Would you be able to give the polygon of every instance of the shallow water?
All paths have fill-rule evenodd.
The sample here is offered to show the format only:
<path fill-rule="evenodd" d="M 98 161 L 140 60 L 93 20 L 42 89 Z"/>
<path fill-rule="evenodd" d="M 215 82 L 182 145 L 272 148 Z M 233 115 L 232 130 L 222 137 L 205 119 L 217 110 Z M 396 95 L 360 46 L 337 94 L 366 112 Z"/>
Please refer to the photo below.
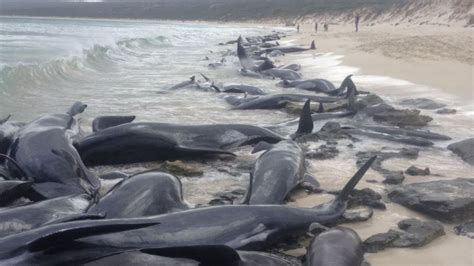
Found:
<path fill-rule="evenodd" d="M 173 122 L 186 124 L 227 123 L 271 124 L 294 117 L 282 111 L 243 111 L 229 110 L 229 106 L 218 94 L 191 90 L 166 91 L 165 87 L 181 82 L 201 72 L 220 82 L 245 83 L 258 86 L 270 93 L 296 90 L 275 87 L 276 81 L 243 77 L 238 74 L 238 59 L 228 56 L 226 65 L 216 70 L 209 69 L 207 65 L 221 60 L 220 52 L 236 48 L 232 45 L 218 47 L 218 43 L 237 38 L 240 34 L 249 36 L 269 33 L 273 29 L 171 22 L 51 19 L 0 18 L 0 117 L 12 113 L 16 120 L 28 121 L 41 114 L 64 111 L 75 101 L 80 100 L 88 104 L 86 112 L 81 116 L 83 128 L 87 131 L 93 118 L 99 115 L 137 115 L 137 121 Z M 301 63 L 304 78 L 326 78 L 338 85 L 347 74 L 355 74 L 354 80 L 360 89 L 377 93 L 390 103 L 396 105 L 401 99 L 421 97 L 431 98 L 459 111 L 454 115 L 440 115 L 428 110 L 421 112 L 435 118 L 426 129 L 451 136 L 453 141 L 438 141 L 434 147 L 423 149 L 417 160 L 390 159 L 383 166 L 392 170 L 404 170 L 413 164 L 419 167 L 430 167 L 433 175 L 426 177 L 407 177 L 405 183 L 460 177 L 471 178 L 474 169 L 445 148 L 451 143 L 472 136 L 474 111 L 472 102 L 443 93 L 439 90 L 384 76 L 357 75 L 357 68 L 340 65 L 343 55 L 305 52 L 275 59 L 280 63 Z M 451 226 L 446 225 L 447 235 L 420 249 L 394 249 L 366 256 L 375 265 L 421 265 L 473 265 L 473 240 L 453 235 Z M 247 187 L 248 172 L 232 175 L 218 168 L 234 169 L 238 161 L 221 161 L 205 162 L 197 160 L 189 163 L 205 172 L 204 177 L 183 177 L 185 199 L 193 204 L 206 204 L 217 192 Z M 351 142 L 341 141 L 338 146 L 341 152 L 336 158 L 324 161 L 311 160 L 308 169 L 321 183 L 322 188 L 329 190 L 340 189 L 356 170 L 356 155 L 358 151 L 379 150 L 383 147 L 398 149 L 404 145 L 389 142 L 362 138 L 353 148 L 346 147 Z M 397 222 L 405 218 L 422 216 L 395 204 L 388 204 L 388 210 L 383 212 L 376 211 L 370 222 L 351 225 L 364 238 L 396 226 Z M 129 165 L 94 167 L 95 172 L 104 173 L 113 169 L 121 169 L 130 174 L 160 166 L 159 162 Z M 301 206 L 312 206 L 332 198 L 326 195 L 313 195 L 293 202 Z M 388 187 L 380 183 L 370 183 L 362 181 L 358 188 L 369 187 L 381 193 Z M 245 160 L 255 159 L 248 148 L 236 151 Z M 369 171 L 365 179 L 384 180 L 377 172 Z M 314 127 L 317 131 L 327 121 L 319 121 Z M 313 143 L 314 148 L 324 143 Z M 341 119 L 342 125 L 350 121 Z M 207 56 L 210 60 L 203 60 Z"/>

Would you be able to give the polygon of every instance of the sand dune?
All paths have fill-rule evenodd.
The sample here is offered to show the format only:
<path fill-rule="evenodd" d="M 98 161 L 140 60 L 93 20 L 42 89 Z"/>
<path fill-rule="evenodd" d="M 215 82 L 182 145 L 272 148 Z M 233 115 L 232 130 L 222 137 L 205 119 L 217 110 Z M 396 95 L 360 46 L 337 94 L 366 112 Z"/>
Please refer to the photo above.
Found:
<path fill-rule="evenodd" d="M 249 21 L 276 20 L 280 22 L 289 22 L 310 20 L 314 19 L 336 23 L 346 22 L 352 20 L 354 13 L 360 13 L 362 23 L 382 23 L 441 24 L 446 25 L 455 23 L 463 26 L 474 24 L 474 17 L 473 4 L 471 0 L 339 0 L 335 1 L 321 0 L 212 0 L 106 0 L 99 2 L 62 1 L 54 0 L 46 1 L 28 0 L 0 0 L 0 15 L 46 16 L 71 17 L 116 18 L 151 19 L 199 20 L 218 21 Z"/>

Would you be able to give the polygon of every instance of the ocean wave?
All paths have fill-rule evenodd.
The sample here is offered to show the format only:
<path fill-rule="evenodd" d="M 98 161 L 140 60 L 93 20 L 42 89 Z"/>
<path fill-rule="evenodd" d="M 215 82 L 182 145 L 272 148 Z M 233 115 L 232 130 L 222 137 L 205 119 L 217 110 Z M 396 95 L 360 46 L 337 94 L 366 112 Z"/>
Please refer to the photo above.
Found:
<path fill-rule="evenodd" d="M 95 45 L 88 49 L 83 49 L 82 54 L 73 56 L 66 58 L 57 59 L 41 63 L 35 63 L 31 64 L 20 63 L 13 65 L 3 65 L 0 71 L 0 86 L 7 89 L 31 87 L 42 85 L 59 85 L 61 81 L 74 82 L 80 82 L 91 78 L 95 76 L 116 71 L 122 67 L 126 67 L 128 63 L 132 63 L 137 61 L 137 57 L 147 51 L 149 51 L 171 45 L 168 39 L 162 36 L 150 38 L 132 38 L 119 40 L 112 45 Z"/>

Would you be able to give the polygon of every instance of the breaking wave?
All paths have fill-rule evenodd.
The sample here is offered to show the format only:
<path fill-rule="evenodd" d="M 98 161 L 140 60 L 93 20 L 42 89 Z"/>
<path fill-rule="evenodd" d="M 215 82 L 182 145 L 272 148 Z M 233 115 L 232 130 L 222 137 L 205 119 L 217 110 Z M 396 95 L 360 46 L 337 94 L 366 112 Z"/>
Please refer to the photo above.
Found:
<path fill-rule="evenodd" d="M 82 54 L 73 56 L 66 58 L 57 59 L 41 63 L 29 64 L 19 63 L 15 65 L 4 65 L 0 71 L 0 86 L 6 89 L 12 88 L 38 86 L 51 85 L 57 85 L 64 81 L 80 82 L 105 73 L 109 73 L 117 71 L 122 68 L 139 60 L 140 55 L 153 52 L 161 48 L 172 46 L 170 42 L 167 38 L 161 36 L 152 38 L 133 38 L 120 40 L 111 45 L 95 45 L 90 48 L 82 50 Z"/>

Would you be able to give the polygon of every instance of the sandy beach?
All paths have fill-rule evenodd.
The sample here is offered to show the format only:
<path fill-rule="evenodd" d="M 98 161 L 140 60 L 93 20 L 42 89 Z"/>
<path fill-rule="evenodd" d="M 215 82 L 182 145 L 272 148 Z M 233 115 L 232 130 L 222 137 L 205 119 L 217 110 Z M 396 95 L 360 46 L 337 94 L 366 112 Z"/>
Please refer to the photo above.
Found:
<path fill-rule="evenodd" d="M 403 24 L 396 26 L 389 24 L 377 24 L 373 26 L 367 26 L 361 25 L 360 31 L 356 34 L 354 25 L 329 25 L 329 32 L 324 32 L 321 24 L 317 33 L 314 33 L 314 23 L 302 23 L 300 32 L 291 37 L 297 39 L 297 44 L 308 45 L 314 38 L 319 52 L 325 53 L 329 52 L 344 55 L 343 64 L 360 68 L 360 74 L 383 75 L 405 80 L 418 84 L 430 86 L 458 96 L 463 99 L 472 101 L 474 90 L 473 78 L 474 74 L 474 31 L 473 27 L 430 25 L 417 25 Z"/>
<path fill-rule="evenodd" d="M 218 45 L 242 36 L 247 37 L 258 36 L 282 29 L 287 21 L 266 20 L 262 22 L 223 22 L 218 24 L 209 22 L 137 21 L 107 19 L 44 19 L 15 17 L 10 20 L 11 39 L 18 43 L 4 56 L 12 61 L 4 70 L 5 97 L 1 106 L 5 113 L 12 113 L 27 121 L 38 114 L 55 112 L 79 98 L 90 106 L 78 123 L 90 134 L 93 118 L 104 115 L 133 115 L 138 117 L 137 122 L 154 122 L 187 125 L 225 124 L 232 123 L 263 127 L 287 121 L 298 116 L 290 110 L 301 103 L 269 110 L 237 110 L 224 100 L 224 93 L 204 88 L 205 81 L 194 82 L 201 72 L 219 83 L 244 83 L 261 88 L 267 95 L 284 93 L 313 94 L 296 88 L 283 88 L 276 85 L 277 80 L 269 76 L 262 78 L 249 77 L 239 74 L 240 67 L 245 66 L 234 54 L 236 44 Z M 317 33 L 312 20 L 298 20 L 301 32 L 291 32 L 279 41 L 282 47 L 295 44 L 307 47 L 314 39 L 318 50 L 306 50 L 271 58 L 278 66 L 291 63 L 302 66 L 298 73 L 303 79 L 325 78 L 337 87 L 347 75 L 354 74 L 354 82 L 361 93 L 358 100 L 363 100 L 367 91 L 395 108 L 404 110 L 418 108 L 410 104 L 403 105 L 402 100 L 424 98 L 433 100 L 452 112 L 448 114 L 438 113 L 440 108 L 419 110 L 420 114 L 433 118 L 420 129 L 426 133 L 439 133 L 450 138 L 433 141 L 432 146 L 414 147 L 406 143 L 357 135 L 339 138 L 316 138 L 301 141 L 300 146 L 306 153 L 305 171 L 318 179 L 321 191 L 300 187 L 291 193 L 284 204 L 309 208 L 331 200 L 357 170 L 361 153 L 399 153 L 407 148 L 416 149 L 416 157 L 388 157 L 383 163 L 383 169 L 402 173 L 404 179 L 396 183 L 383 182 L 388 178 L 375 168 L 370 169 L 357 185 L 357 189 L 369 188 L 382 197 L 379 203 L 387 207 L 373 210 L 373 215 L 363 222 L 346 221 L 340 225 L 354 229 L 362 240 L 391 229 L 398 230 L 397 223 L 410 217 L 429 222 L 438 220 L 390 201 L 388 193 L 400 185 L 432 181 L 449 181 L 459 178 L 473 178 L 474 165 L 466 162 L 446 147 L 450 144 L 473 137 L 474 115 L 474 27 L 464 27 L 465 23 L 432 23 L 421 25 L 413 23 L 362 23 L 358 34 L 351 23 L 332 20 L 327 33 L 320 24 Z M 153 169 L 167 169 L 177 165 L 176 175 L 180 180 L 181 199 L 196 208 L 215 204 L 237 204 L 248 187 L 249 176 L 259 155 L 253 154 L 251 147 L 236 149 L 236 158 L 209 160 L 198 157 L 170 163 L 174 158 L 113 165 L 89 165 L 96 176 L 119 170 L 130 176 Z M 373 266 L 415 265 L 458 266 L 474 266 L 474 239 L 456 234 L 454 227 L 460 223 L 446 223 L 442 224 L 445 233 L 431 242 L 416 248 L 390 248 L 374 253 L 365 253 L 365 259 Z M 300 258 L 306 254 L 310 239 L 303 236 L 265 251 L 276 251 Z M 372 125 L 372 116 L 350 117 L 314 121 L 314 134 L 329 122 L 348 128 L 355 125 Z M 406 173 L 412 165 L 430 171 L 419 176 Z M 118 181 L 102 179 L 102 196 Z M 25 44 L 17 35 L 23 36 L 25 25 L 37 25 L 24 39 L 30 41 Z M 18 62 L 28 61 L 33 53 L 43 56 L 26 67 Z M 313 153 L 325 145 L 334 149 L 318 157 Z M 295 126 L 281 129 L 283 134 L 296 132 Z M 37 50 L 14 50 L 37 44 Z M 177 90 L 169 89 L 182 83 L 189 84 Z M 64 42 L 55 42 L 44 31 Z M 235 198 L 225 198 L 236 191 Z M 71 36 L 64 36 L 63 32 L 72 32 Z M 324 103 L 327 111 L 332 105 Z M 219 238 L 212 236 L 209 243 Z M 202 133 L 203 138 L 212 133 Z M 25 54 L 24 58 L 14 57 Z M 192 139 L 184 134 L 186 140 Z"/>
<path fill-rule="evenodd" d="M 385 24 L 361 28 L 360 32 L 356 33 L 353 25 L 329 25 L 329 32 L 324 32 L 320 24 L 318 33 L 314 33 L 314 23 L 301 23 L 299 32 L 282 41 L 289 41 L 307 47 L 312 40 L 316 41 L 317 51 L 311 60 L 301 61 L 305 77 L 317 77 L 317 72 L 310 72 L 320 54 L 334 54 L 342 56 L 340 66 L 356 69 L 354 80 L 357 80 L 357 75 L 376 78 L 382 76 L 407 81 L 410 85 L 403 87 L 402 91 L 387 93 L 382 88 L 379 95 L 393 97 L 394 102 L 401 98 L 414 98 L 419 96 L 441 101 L 446 100 L 442 95 L 451 95 L 455 103 L 467 106 L 467 110 L 472 110 L 474 89 L 474 59 L 473 28 L 426 25 L 421 26 L 405 25 L 397 26 Z M 446 235 L 421 248 L 406 248 L 390 249 L 373 254 L 366 254 L 366 259 L 373 265 L 391 266 L 398 265 L 434 265 L 443 266 L 447 265 L 466 266 L 474 265 L 474 240 L 454 235 L 453 225 L 444 224 Z M 342 225 L 355 229 L 362 239 L 396 228 L 397 222 L 410 217 L 429 221 L 430 218 L 393 203 L 386 201 L 387 211 L 375 211 L 373 217 L 367 222 Z M 350 173 L 355 170 L 354 164 L 340 165 L 344 159 L 326 161 L 322 170 L 320 163 L 312 161 L 310 173 L 318 177 L 323 187 L 336 190 L 346 179 L 335 181 L 334 172 Z M 442 154 L 429 153 L 418 159 L 416 163 L 430 165 L 434 171 L 448 178 L 465 175 L 471 168 L 453 161 L 445 161 Z M 294 206 L 311 207 L 316 203 L 327 201 L 327 195 L 310 195 L 300 192 L 292 197 Z M 370 188 L 384 195 L 390 187 L 378 183 L 360 182 L 358 189 Z M 384 164 L 389 168 L 403 171 L 411 161 L 395 159 Z M 458 125 L 473 124 L 472 118 L 467 115 L 453 118 L 449 124 Z M 412 183 L 441 179 L 434 174 L 425 178 L 407 176 L 405 183 Z M 369 171 L 365 180 L 384 180 L 378 173 Z M 409 95 L 410 87 L 427 86 L 428 90 Z M 287 55 L 281 62 L 288 63 L 306 57 Z M 305 248 L 288 251 L 292 255 L 303 255 Z M 387 86 L 389 90 L 400 88 Z M 352 160 L 351 156 L 345 155 L 347 160 Z M 369 91 L 375 88 L 370 86 Z"/>

